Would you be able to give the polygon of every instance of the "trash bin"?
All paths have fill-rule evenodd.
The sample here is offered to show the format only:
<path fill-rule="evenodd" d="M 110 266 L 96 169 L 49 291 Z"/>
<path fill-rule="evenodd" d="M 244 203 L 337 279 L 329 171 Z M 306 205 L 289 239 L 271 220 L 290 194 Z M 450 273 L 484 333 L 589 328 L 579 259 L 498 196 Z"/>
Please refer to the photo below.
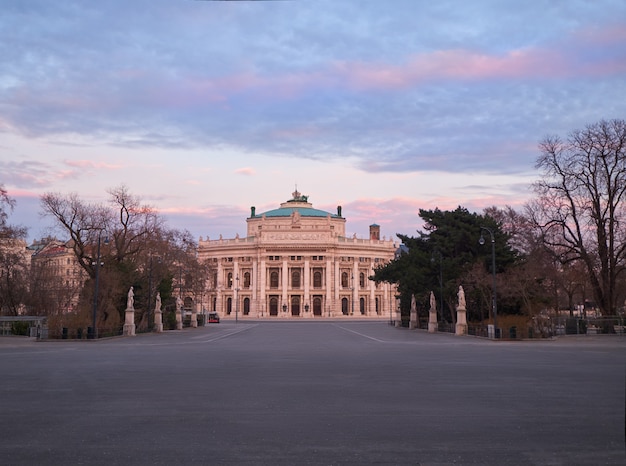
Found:
<path fill-rule="evenodd" d="M 510 339 L 516 339 L 516 326 L 511 326 L 509 330 L 509 335 Z"/>
<path fill-rule="evenodd" d="M 67 339 L 68 337 L 68 328 L 64 327 L 62 329 L 62 339 Z"/>

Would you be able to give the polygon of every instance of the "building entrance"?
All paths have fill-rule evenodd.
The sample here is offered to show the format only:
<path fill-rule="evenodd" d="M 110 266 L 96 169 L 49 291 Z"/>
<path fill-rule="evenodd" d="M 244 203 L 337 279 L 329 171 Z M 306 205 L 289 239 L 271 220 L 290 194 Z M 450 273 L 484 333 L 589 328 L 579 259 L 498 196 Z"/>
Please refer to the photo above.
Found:
<path fill-rule="evenodd" d="M 300 297 L 296 296 L 293 296 L 291 302 L 291 310 L 292 316 L 299 316 L 300 314 Z"/>

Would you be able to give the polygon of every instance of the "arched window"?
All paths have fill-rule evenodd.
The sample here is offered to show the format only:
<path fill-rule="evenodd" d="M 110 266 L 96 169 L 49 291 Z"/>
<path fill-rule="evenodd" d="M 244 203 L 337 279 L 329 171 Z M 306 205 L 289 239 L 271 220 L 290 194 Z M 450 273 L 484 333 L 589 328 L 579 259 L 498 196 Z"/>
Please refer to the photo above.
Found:
<path fill-rule="evenodd" d="M 243 314 L 245 315 L 249 315 L 250 309 L 250 298 L 246 297 L 243 302 Z"/>
<path fill-rule="evenodd" d="M 346 272 L 342 272 L 341 277 L 341 287 L 344 288 L 348 288 L 349 286 L 348 273 Z"/>
<path fill-rule="evenodd" d="M 227 278 L 227 286 L 228 288 L 232 288 L 233 282 L 233 275 L 232 273 L 228 273 Z"/>
<path fill-rule="evenodd" d="M 276 297 L 271 297 L 269 303 L 269 308 L 270 316 L 277 316 L 278 314 L 278 298 Z"/>
<path fill-rule="evenodd" d="M 301 278 L 300 270 L 293 270 L 292 273 L 292 288 L 300 288 L 300 276 Z"/>
<path fill-rule="evenodd" d="M 321 288 L 322 286 L 322 272 L 320 271 L 315 271 L 313 275 L 313 287 L 316 288 Z"/>
<path fill-rule="evenodd" d="M 363 288 L 365 288 L 365 274 L 361 272 L 359 278 L 360 287 Z"/>
<path fill-rule="evenodd" d="M 294 316 L 299 316 L 300 314 L 300 297 L 298 296 L 293 296 L 291 299 L 291 314 Z"/>
<path fill-rule="evenodd" d="M 278 288 L 279 284 L 279 276 L 278 271 L 271 271 L 270 274 L 270 288 Z"/>
<path fill-rule="evenodd" d="M 244 275 L 244 288 L 250 288 L 251 283 L 250 276 L 250 272 L 245 272 Z"/>
<path fill-rule="evenodd" d="M 349 314 L 348 299 L 344 297 L 341 301 L 342 311 L 343 315 L 347 315 Z"/>
<path fill-rule="evenodd" d="M 190 297 L 185 297 L 183 306 L 185 311 L 192 311 L 193 305 L 193 299 Z"/>
<path fill-rule="evenodd" d="M 317 316 L 321 316 L 322 314 L 322 298 L 320 297 L 314 297 L 313 302 L 313 315 Z"/>
<path fill-rule="evenodd" d="M 230 315 L 232 311 L 232 299 L 230 296 L 227 300 L 227 307 L 226 311 L 227 315 Z"/>
<path fill-rule="evenodd" d="M 360 310 L 361 315 L 365 315 L 365 298 L 361 297 L 359 302 Z"/>
<path fill-rule="evenodd" d="M 375 306 L 376 314 L 379 315 L 380 315 L 379 299 L 377 296 L 375 299 Z"/>

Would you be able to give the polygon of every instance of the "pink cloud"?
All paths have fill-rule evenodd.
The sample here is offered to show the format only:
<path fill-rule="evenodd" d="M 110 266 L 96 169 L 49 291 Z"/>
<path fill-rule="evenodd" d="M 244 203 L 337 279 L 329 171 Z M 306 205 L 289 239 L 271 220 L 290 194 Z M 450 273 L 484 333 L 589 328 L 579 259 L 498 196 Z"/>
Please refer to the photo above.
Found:
<path fill-rule="evenodd" d="M 83 169 L 100 169 L 117 170 L 123 168 L 123 165 L 119 164 L 111 164 L 103 162 L 96 162 L 89 160 L 64 160 L 64 162 L 67 166 Z"/>
<path fill-rule="evenodd" d="M 306 73 L 290 73 L 277 76 L 264 76 L 249 72 L 222 78 L 199 85 L 198 89 L 222 90 L 224 96 L 253 89 L 269 89 L 266 98 L 290 98 L 309 89 L 318 88 L 347 87 L 357 90 L 406 88 L 428 82 L 443 80 L 538 79 L 557 79 L 569 77 L 612 75 L 626 72 L 626 62 L 618 57 L 607 56 L 590 63 L 570 49 L 577 51 L 582 46 L 589 48 L 612 46 L 621 47 L 626 40 L 626 25 L 617 25 L 612 27 L 581 31 L 559 43 L 544 48 L 534 47 L 512 50 L 502 54 L 485 53 L 467 49 L 457 49 L 441 50 L 409 56 L 403 63 L 395 64 L 379 62 L 342 61 L 332 63 L 327 70 L 310 70 Z M 264 98 L 263 93 L 258 96 Z"/>
<path fill-rule="evenodd" d="M 236 169 L 234 172 L 234 173 L 242 175 L 251 176 L 255 175 L 256 173 L 255 169 L 251 167 L 241 167 L 243 168 Z"/>

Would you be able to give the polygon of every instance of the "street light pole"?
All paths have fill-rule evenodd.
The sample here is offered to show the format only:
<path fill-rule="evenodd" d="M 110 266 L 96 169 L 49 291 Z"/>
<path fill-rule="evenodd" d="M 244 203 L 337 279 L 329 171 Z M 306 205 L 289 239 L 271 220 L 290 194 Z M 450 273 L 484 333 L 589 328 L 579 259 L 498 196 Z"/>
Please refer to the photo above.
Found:
<path fill-rule="evenodd" d="M 494 338 L 498 338 L 497 315 L 497 302 L 496 275 L 496 271 L 495 248 L 495 239 L 493 231 L 491 229 L 481 226 L 481 235 L 479 240 L 479 244 L 484 245 L 485 241 L 482 231 L 487 231 L 490 235 L 491 239 L 492 251 L 492 277 L 493 275 L 492 292 L 493 295 L 492 300 L 492 306 L 494 322 Z"/>
<path fill-rule="evenodd" d="M 92 320 L 92 332 L 91 339 L 97 339 L 98 336 L 97 331 L 97 313 L 98 299 L 99 277 L 99 270 L 101 265 L 100 247 L 101 249 L 101 236 L 102 230 L 99 230 L 98 237 L 97 254 L 97 258 L 95 262 L 95 284 L 93 305 Z"/>

